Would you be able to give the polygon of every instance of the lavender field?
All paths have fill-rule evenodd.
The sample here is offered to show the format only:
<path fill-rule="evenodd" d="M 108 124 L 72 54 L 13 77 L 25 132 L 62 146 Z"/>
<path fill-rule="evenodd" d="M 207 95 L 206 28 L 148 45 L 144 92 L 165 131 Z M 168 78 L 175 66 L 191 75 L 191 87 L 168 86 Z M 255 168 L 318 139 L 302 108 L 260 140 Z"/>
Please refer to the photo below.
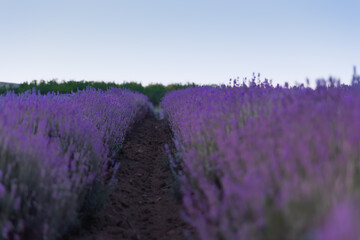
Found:
<path fill-rule="evenodd" d="M 163 99 L 157 113 L 150 114 L 154 109 L 147 96 L 130 91 L 112 88 L 104 91 L 91 88 L 71 94 L 40 94 L 33 92 L 17 95 L 10 92 L 0 97 L 0 240 L 136 239 L 271 240 L 355 240 L 359 238 L 360 212 L 360 77 L 354 75 L 352 85 L 343 85 L 333 79 L 318 81 L 316 89 L 301 85 L 294 87 L 273 85 L 267 81 L 256 81 L 255 77 L 247 84 L 235 80 L 228 86 L 204 86 L 170 91 Z M 95 216 L 102 217 L 106 227 L 84 226 L 83 220 Z M 63 237 L 75 227 L 85 229 L 81 234 Z M 182 199 L 179 206 L 170 194 L 170 187 Z M 173 153 L 168 167 L 163 166 L 168 153 Z M 153 115 L 161 115 L 163 109 L 164 120 L 156 120 Z M 179 214 L 182 205 L 182 220 Z"/>
<path fill-rule="evenodd" d="M 0 239 L 37 239 L 56 239 L 67 231 L 68 227 L 74 224 L 78 215 L 92 214 L 101 209 L 115 179 L 111 177 L 119 166 L 113 159 L 121 148 L 126 134 L 136 122 L 142 118 L 148 110 L 150 104 L 146 96 L 126 90 L 110 89 L 104 92 L 89 88 L 78 93 L 59 95 L 55 94 L 39 95 L 32 93 L 17 95 L 9 93 L 5 96 L 0 96 Z"/>
<path fill-rule="evenodd" d="M 243 0 L 122 1 L 118 0 L 0 1 L 0 240 L 360 240 L 360 5 L 360 0 L 327 1 Z"/>
<path fill-rule="evenodd" d="M 200 239 L 205 240 L 215 239 L 322 240 L 359 239 L 360 232 L 360 88 L 355 84 L 351 86 L 341 85 L 332 79 L 328 82 L 319 81 L 316 90 L 302 86 L 290 88 L 270 85 L 267 81 L 256 84 L 253 80 L 249 85 L 235 83 L 235 87 L 198 87 L 174 91 L 166 95 L 162 102 L 162 106 L 174 134 L 178 155 L 172 162 L 173 168 L 177 169 L 187 221 L 193 226 Z"/>

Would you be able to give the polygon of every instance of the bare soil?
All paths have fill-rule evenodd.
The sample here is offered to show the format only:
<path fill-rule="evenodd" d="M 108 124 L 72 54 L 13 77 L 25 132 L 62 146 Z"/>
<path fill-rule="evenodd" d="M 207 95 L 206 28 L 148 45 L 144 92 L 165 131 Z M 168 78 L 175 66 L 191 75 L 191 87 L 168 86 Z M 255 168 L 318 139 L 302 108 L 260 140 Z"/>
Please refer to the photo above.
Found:
<path fill-rule="evenodd" d="M 67 239 L 72 240 L 124 240 L 128 239 L 135 240 L 181 240 L 185 239 L 184 232 L 192 232 L 189 226 L 180 218 L 181 204 L 177 202 L 171 193 L 169 184 L 170 172 L 165 163 L 167 158 L 164 149 L 165 144 L 172 145 L 171 133 L 164 120 L 156 120 L 152 115 L 148 114 L 143 121 L 137 124 L 127 138 L 119 157 L 119 160 L 121 164 L 117 176 L 118 182 L 108 200 L 107 204 L 101 212 L 88 224 L 77 231 L 76 235 L 68 236 Z"/>

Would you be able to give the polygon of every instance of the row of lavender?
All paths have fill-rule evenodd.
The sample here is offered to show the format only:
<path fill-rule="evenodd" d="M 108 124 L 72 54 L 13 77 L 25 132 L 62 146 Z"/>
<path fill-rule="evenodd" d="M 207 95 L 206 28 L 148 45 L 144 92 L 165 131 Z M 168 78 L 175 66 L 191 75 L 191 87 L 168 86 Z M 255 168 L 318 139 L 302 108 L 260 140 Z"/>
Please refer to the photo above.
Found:
<path fill-rule="evenodd" d="M 301 87 L 295 88 L 272 87 L 267 84 L 227 88 L 201 87 L 171 92 L 161 102 L 174 134 L 183 161 L 176 163 L 183 165 L 182 188 L 183 200 L 188 220 L 195 228 L 200 239 L 266 239 L 321 240 L 358 239 L 360 232 L 360 93 L 358 87 L 334 86 L 330 87 L 320 86 L 315 90 Z"/>
<path fill-rule="evenodd" d="M 148 109 L 148 99 L 143 95 L 134 93 L 126 90 L 110 89 L 105 92 L 89 89 L 76 93 L 63 95 L 49 94 L 45 96 L 27 93 L 19 96 L 12 94 L 0 97 L 0 239 L 55 239 L 67 230 L 70 225 L 75 223 L 79 212 L 86 213 L 97 210 L 108 190 L 112 173 L 118 165 L 112 160 L 123 144 L 125 135 L 136 120 L 144 116 Z"/>

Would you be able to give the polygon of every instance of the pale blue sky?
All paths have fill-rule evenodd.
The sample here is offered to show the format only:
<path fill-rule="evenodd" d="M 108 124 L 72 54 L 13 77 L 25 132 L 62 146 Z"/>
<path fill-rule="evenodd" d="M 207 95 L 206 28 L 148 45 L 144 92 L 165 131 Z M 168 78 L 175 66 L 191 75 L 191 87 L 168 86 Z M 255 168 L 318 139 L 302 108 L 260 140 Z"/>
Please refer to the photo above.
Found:
<path fill-rule="evenodd" d="M 34 79 L 99 80 L 120 82 L 127 81 L 135 81 L 144 83 L 157 82 L 166 84 L 175 82 L 218 83 L 227 83 L 229 78 L 251 76 L 253 72 L 260 72 L 263 77 L 271 78 L 274 83 L 295 82 L 304 82 L 307 77 L 313 81 L 317 78 L 331 75 L 342 79 L 342 83 L 350 81 L 353 65 L 360 67 L 360 1 L 319 1 L 315 0 L 281 1 L 250 0 L 246 1 L 206 0 L 116 0 L 0 0 L 0 81 L 19 82 L 30 81 Z"/>

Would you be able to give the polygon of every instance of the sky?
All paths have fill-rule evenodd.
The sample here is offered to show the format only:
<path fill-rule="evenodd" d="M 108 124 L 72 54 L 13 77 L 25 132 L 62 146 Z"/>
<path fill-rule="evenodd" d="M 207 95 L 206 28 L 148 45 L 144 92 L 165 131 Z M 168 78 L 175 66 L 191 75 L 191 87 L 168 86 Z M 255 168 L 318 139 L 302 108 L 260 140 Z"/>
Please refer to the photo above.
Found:
<path fill-rule="evenodd" d="M 35 0 L 0 0 L 0 82 L 8 82 L 19 83 L 36 79 L 83 80 L 114 82 L 135 81 L 143 84 L 160 83 L 164 84 L 194 82 L 198 84 L 218 84 L 227 83 L 230 78 L 252 77 L 253 72 L 260 73 L 262 78 L 271 79 L 273 83 L 305 83 L 307 77 L 312 82 L 319 78 L 327 78 L 331 76 L 341 79 L 343 83 L 349 83 L 353 72 L 353 66 L 357 65 L 360 73 L 360 1 L 306 0 L 248 0 L 205 0 Z"/>

